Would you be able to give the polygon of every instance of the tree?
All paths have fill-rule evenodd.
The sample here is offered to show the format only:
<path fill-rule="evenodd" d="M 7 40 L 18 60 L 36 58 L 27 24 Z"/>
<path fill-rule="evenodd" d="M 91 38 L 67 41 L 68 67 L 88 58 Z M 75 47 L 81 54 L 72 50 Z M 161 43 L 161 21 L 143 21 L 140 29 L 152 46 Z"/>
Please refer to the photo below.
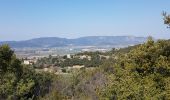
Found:
<path fill-rule="evenodd" d="M 162 14 L 164 18 L 163 17 L 164 23 L 164 24 L 168 25 L 169 28 L 170 26 L 170 15 L 165 12 L 162 13 L 164 14 Z"/>
<path fill-rule="evenodd" d="M 147 42 L 137 47 L 137 48 L 133 49 L 128 53 L 123 56 L 119 56 L 117 61 L 116 62 L 113 66 L 113 74 L 110 74 L 106 77 L 109 77 L 109 82 L 107 83 L 107 87 L 106 87 L 103 92 L 101 89 L 101 94 L 104 94 L 100 97 L 106 98 L 109 98 L 115 100 L 131 99 L 138 100 L 146 100 L 150 99 L 157 100 L 169 100 L 170 92 L 170 63 L 170 52 L 169 54 L 170 41 L 163 40 L 159 40 L 155 43 L 150 37 Z"/>
<path fill-rule="evenodd" d="M 6 99 L 9 100 L 18 100 L 22 99 L 26 100 L 30 98 L 31 99 L 35 99 L 41 96 L 43 96 L 47 93 L 48 93 L 50 85 L 52 81 L 50 76 L 48 74 L 42 73 L 36 73 L 34 69 L 33 69 L 29 66 L 24 66 L 22 65 L 20 60 L 16 58 L 15 54 L 14 53 L 10 48 L 9 46 L 5 44 L 0 46 L 0 99 L 2 100 Z"/>

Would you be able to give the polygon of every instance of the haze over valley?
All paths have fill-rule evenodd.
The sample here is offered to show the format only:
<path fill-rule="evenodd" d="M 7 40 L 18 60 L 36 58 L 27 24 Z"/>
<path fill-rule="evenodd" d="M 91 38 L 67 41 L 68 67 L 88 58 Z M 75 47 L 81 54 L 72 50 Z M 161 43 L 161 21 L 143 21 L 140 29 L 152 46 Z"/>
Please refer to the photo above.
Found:
<path fill-rule="evenodd" d="M 125 36 L 89 36 L 87 37 L 83 37 L 72 39 L 62 38 L 54 37 L 50 37 L 36 38 L 28 40 L 22 41 L 8 41 L 0 42 L 0 44 L 9 44 L 9 46 L 13 48 L 18 56 L 20 57 L 39 56 L 58 55 L 70 54 L 74 54 L 79 52 L 88 51 L 100 51 L 105 52 L 110 50 L 113 48 L 121 48 L 131 46 L 145 42 L 148 39 L 145 37 Z"/>

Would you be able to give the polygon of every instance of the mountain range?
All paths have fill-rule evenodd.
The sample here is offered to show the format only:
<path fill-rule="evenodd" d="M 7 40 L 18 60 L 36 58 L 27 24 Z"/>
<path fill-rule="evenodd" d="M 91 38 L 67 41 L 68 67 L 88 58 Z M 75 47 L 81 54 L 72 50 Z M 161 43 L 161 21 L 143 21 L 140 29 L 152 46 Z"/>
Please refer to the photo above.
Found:
<path fill-rule="evenodd" d="M 109 45 L 113 46 L 118 45 L 133 45 L 142 43 L 148 39 L 145 37 L 126 36 L 86 36 L 88 37 L 83 37 L 72 39 L 63 38 L 55 37 L 48 37 L 36 38 L 28 40 L 20 41 L 6 41 L 0 42 L 0 44 L 9 44 L 11 47 L 16 48 L 42 48 L 46 47 L 48 48 L 57 47 L 74 46 L 104 46 Z"/>

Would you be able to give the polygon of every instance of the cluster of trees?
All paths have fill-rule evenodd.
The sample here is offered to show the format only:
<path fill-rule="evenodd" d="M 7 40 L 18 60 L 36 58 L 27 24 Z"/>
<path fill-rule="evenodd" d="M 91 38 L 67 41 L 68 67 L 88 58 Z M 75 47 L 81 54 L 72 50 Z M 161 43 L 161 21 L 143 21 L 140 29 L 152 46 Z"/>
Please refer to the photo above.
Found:
<path fill-rule="evenodd" d="M 114 58 L 117 54 L 122 53 L 120 54 L 128 53 L 131 49 L 135 48 L 140 45 L 136 45 L 134 46 L 130 46 L 126 48 L 122 48 L 118 50 L 117 50 L 114 48 L 111 50 L 104 53 L 105 52 L 98 52 L 100 51 L 92 52 L 84 52 L 76 54 L 73 56 L 72 54 L 71 58 L 67 58 L 66 54 L 65 56 L 60 56 L 54 57 L 50 55 L 48 56 L 50 57 L 45 57 L 37 60 L 37 61 L 33 66 L 37 68 L 41 68 L 53 66 L 63 67 L 61 68 L 77 65 L 84 65 L 86 67 L 98 67 L 102 64 L 108 59 L 103 56 L 108 56 L 110 59 L 115 60 L 111 58 Z M 90 57 L 90 61 L 86 56 L 86 58 L 80 59 L 81 58 L 79 57 L 85 55 Z"/>
<path fill-rule="evenodd" d="M 58 64 L 62 62 L 62 58 L 58 57 L 52 57 L 50 54 L 49 57 L 45 57 L 37 60 L 37 62 L 32 65 L 36 68 L 40 68 L 47 67 L 54 65 L 57 66 Z"/>
<path fill-rule="evenodd" d="M 145 43 L 135 49 L 131 50 L 127 55 L 120 55 L 119 59 L 117 61 L 114 65 L 113 74 L 109 74 L 109 81 L 107 84 L 107 89 L 104 90 L 101 97 L 104 97 L 112 99 L 132 99 L 143 100 L 147 99 L 160 100 L 169 100 L 170 95 L 170 45 L 170 41 L 160 40 L 156 42 L 155 42 L 151 39 L 150 39 Z"/>
<path fill-rule="evenodd" d="M 37 99 L 42 97 L 49 92 L 52 81 L 52 79 L 50 75 L 45 73 L 36 73 L 31 67 L 22 65 L 20 60 L 16 58 L 15 54 L 14 53 L 9 47 L 8 45 L 1 45 L 0 48 L 0 99 L 3 100 L 7 99 L 10 100 L 18 100 L 23 99 L 21 100 L 33 99 Z"/>
<path fill-rule="evenodd" d="M 51 56 L 39 59 L 34 66 L 39 68 L 51 66 L 66 67 L 76 65 L 84 65 L 86 67 L 97 67 L 102 64 L 103 60 L 100 56 L 100 53 L 94 52 L 84 52 L 86 53 L 82 53 L 80 54 L 82 55 L 78 54 L 74 56 L 77 56 L 77 57 L 73 58 L 75 57 L 71 58 L 68 58 L 64 56 L 62 57 L 53 57 Z M 79 56 L 83 55 L 87 55 L 86 54 L 92 58 L 90 60 L 87 58 L 80 59 L 78 56 Z"/>

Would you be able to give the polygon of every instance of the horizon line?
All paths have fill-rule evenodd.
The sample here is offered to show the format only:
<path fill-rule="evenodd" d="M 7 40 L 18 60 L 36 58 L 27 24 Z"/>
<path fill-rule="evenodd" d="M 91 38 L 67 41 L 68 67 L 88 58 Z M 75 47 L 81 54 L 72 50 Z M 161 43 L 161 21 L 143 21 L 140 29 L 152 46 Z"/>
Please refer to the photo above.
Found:
<path fill-rule="evenodd" d="M 86 35 L 88 36 L 83 36 L 72 38 L 63 37 L 55 36 L 48 36 L 36 37 L 28 39 L 22 40 L 3 40 L 1 41 L 0 39 L 0 42 L 5 42 L 16 41 L 14 42 L 21 41 L 26 41 L 34 39 L 47 38 L 55 38 L 68 39 L 75 39 L 87 37 L 139 37 L 146 38 L 150 37 L 150 35 L 146 36 L 142 36 L 128 35 Z M 151 36 L 152 38 L 157 39 L 155 37 Z"/>

